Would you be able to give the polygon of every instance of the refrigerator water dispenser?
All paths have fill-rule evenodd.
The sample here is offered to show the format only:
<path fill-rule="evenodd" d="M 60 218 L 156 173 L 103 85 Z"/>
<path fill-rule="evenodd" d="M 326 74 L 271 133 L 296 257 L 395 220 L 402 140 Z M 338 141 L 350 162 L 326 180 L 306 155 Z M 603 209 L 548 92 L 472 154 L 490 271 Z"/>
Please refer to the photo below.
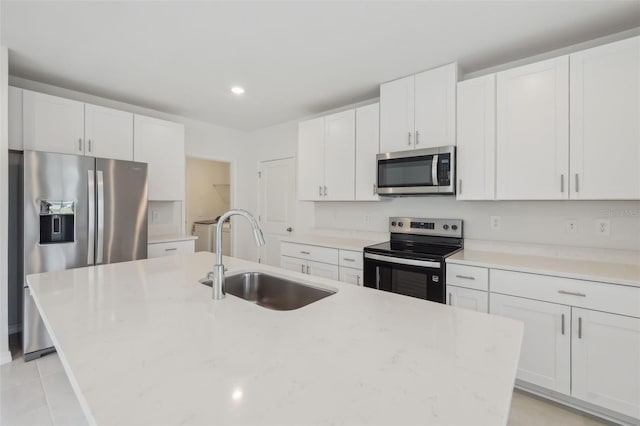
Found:
<path fill-rule="evenodd" d="M 67 243 L 75 241 L 75 203 L 72 201 L 62 201 L 40 200 L 40 213 L 39 217 L 40 231 L 40 244 L 46 244 Z"/>

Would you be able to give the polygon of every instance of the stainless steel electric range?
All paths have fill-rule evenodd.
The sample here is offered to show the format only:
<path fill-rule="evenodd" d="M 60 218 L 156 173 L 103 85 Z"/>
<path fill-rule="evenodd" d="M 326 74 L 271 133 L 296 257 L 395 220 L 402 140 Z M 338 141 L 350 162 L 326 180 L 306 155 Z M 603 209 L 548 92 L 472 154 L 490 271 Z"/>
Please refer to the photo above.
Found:
<path fill-rule="evenodd" d="M 462 228 L 462 219 L 437 219 L 393 217 L 389 219 L 390 241 L 364 248 L 364 286 L 446 304 L 446 277 L 445 258 L 463 248 Z"/>

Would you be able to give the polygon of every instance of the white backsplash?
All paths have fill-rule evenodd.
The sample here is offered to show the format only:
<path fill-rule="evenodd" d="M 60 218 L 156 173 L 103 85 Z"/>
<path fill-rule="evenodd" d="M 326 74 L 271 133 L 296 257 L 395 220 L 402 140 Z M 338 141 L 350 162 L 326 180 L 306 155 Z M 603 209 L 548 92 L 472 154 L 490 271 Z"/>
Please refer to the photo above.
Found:
<path fill-rule="evenodd" d="M 149 238 L 166 235 L 178 235 L 183 233 L 183 225 L 182 221 L 183 207 L 181 201 L 149 201 L 148 208 L 148 230 Z"/>

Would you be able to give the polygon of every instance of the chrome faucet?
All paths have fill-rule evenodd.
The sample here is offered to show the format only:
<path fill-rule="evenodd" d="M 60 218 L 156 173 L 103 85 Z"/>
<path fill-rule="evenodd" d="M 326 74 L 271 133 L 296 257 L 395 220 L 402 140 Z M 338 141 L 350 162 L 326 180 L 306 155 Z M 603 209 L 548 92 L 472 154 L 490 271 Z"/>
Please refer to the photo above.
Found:
<path fill-rule="evenodd" d="M 234 215 L 239 215 L 245 217 L 250 223 L 252 228 L 255 241 L 257 246 L 263 246 L 265 242 L 262 232 L 255 219 L 248 211 L 240 209 L 235 209 L 228 211 L 219 217 L 216 229 L 217 229 L 215 245 L 216 257 L 216 263 L 212 272 L 209 272 L 206 279 L 211 281 L 213 291 L 212 296 L 214 300 L 219 300 L 225 298 L 224 280 L 225 282 L 224 271 L 224 266 L 222 262 L 222 228 L 225 221 L 230 217 Z"/>

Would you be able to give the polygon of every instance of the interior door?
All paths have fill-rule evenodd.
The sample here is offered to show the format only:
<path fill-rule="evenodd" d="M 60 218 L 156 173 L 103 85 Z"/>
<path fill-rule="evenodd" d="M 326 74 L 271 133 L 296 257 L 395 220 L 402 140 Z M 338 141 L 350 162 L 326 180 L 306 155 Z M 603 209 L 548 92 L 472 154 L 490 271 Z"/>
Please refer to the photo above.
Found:
<path fill-rule="evenodd" d="M 273 266 L 280 266 L 280 237 L 294 232 L 295 212 L 295 170 L 293 157 L 274 160 L 262 161 L 259 165 L 259 198 L 258 203 L 259 207 L 258 220 L 264 236 L 266 244 L 259 249 L 259 261 Z"/>
<path fill-rule="evenodd" d="M 97 212 L 96 260 L 96 264 L 106 264 L 147 258 L 147 213 L 148 185 L 147 164 L 127 161 L 100 159 L 96 159 L 96 208 Z"/>

